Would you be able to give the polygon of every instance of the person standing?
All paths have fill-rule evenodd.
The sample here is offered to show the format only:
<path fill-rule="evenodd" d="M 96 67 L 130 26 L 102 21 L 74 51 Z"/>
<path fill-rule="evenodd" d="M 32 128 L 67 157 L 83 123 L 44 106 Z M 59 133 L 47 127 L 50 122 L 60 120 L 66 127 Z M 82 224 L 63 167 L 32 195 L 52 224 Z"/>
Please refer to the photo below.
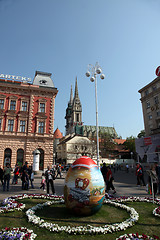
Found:
<path fill-rule="evenodd" d="M 104 162 L 102 167 L 101 170 L 102 175 L 105 183 L 106 189 L 105 191 L 107 192 L 107 173 L 108 169 L 105 162 Z"/>
<path fill-rule="evenodd" d="M 4 169 L 4 180 L 3 187 L 3 191 L 5 191 L 6 187 L 7 184 L 7 191 L 9 191 L 9 187 L 11 175 L 11 170 L 10 165 L 11 164 L 7 163 L 5 168 Z"/>
<path fill-rule="evenodd" d="M 3 187 L 3 182 L 4 172 L 2 168 L 1 167 L 0 165 L 0 180 L 2 184 Z"/>
<path fill-rule="evenodd" d="M 154 195 L 154 199 L 157 193 L 158 181 L 158 177 L 156 171 L 156 166 L 154 165 L 151 166 L 152 179 L 153 185 L 153 190 L 152 188 Z"/>
<path fill-rule="evenodd" d="M 116 192 L 115 188 L 113 184 L 113 180 L 114 180 L 111 169 L 108 165 L 107 178 L 107 193 L 110 189 L 110 188 L 114 191 L 113 194 L 117 193 Z"/>
<path fill-rule="evenodd" d="M 29 180 L 31 185 L 31 188 L 34 189 L 33 180 L 34 182 L 34 174 L 32 170 L 32 166 L 29 166 L 28 171 Z M 29 186 L 29 181 L 28 183 L 28 188 Z"/>
<path fill-rule="evenodd" d="M 51 187 L 52 193 L 55 194 L 54 181 L 52 180 L 55 180 L 55 175 L 54 171 L 49 167 L 51 166 L 48 166 L 46 171 L 45 174 L 46 181 L 47 187 L 47 194 L 49 194 L 49 189 L 51 185 Z"/>

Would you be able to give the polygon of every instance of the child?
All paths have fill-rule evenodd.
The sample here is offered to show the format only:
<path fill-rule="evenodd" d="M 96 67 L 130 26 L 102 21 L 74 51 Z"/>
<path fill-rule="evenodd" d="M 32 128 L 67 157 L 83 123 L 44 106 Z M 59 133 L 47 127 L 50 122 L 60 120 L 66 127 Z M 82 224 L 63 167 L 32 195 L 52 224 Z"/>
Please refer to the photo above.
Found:
<path fill-rule="evenodd" d="M 42 187 L 44 191 L 46 191 L 45 188 L 45 175 L 46 174 L 42 173 L 41 181 L 41 185 L 40 190 Z"/>

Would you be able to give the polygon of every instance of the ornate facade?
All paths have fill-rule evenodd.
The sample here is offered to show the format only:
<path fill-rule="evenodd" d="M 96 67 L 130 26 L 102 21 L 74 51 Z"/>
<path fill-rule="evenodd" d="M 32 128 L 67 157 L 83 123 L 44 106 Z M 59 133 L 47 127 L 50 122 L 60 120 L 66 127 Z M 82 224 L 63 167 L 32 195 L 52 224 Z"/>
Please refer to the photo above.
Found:
<path fill-rule="evenodd" d="M 11 167 L 14 167 L 17 162 L 20 166 L 26 161 L 32 165 L 33 161 L 33 151 L 37 148 L 40 152 L 40 169 L 43 169 L 47 167 L 47 165 L 53 163 L 53 140 L 54 118 L 54 114 L 55 98 L 57 94 L 57 90 L 54 86 L 53 82 L 51 78 L 51 73 L 47 73 L 36 71 L 35 76 L 33 82 L 21 81 L 13 79 L 9 74 L 7 80 L 4 76 L 0 75 L 0 165 L 4 166 L 7 161 L 11 163 Z"/>

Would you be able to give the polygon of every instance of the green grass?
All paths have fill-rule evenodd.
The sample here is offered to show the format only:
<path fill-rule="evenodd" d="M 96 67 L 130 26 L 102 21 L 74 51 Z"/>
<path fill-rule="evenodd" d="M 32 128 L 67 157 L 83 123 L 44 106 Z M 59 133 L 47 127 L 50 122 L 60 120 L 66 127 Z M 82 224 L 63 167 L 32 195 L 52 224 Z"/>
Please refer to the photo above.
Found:
<path fill-rule="evenodd" d="M 124 210 L 105 204 L 100 211 L 95 214 L 91 216 L 83 217 L 78 217 L 74 215 L 62 204 L 49 206 L 37 211 L 36 214 L 45 220 L 45 221 L 57 223 L 60 225 L 68 225 L 75 226 L 80 225 L 91 224 L 96 226 L 100 226 L 106 224 L 121 222 L 128 218 L 129 214 Z M 28 228 L 33 230 L 37 235 L 37 240 L 46 240 L 70 239 L 68 240 L 77 239 L 75 240 L 84 239 L 89 239 L 89 236 L 83 235 L 71 235 L 64 233 L 60 233 L 58 234 L 50 232 L 45 229 L 41 229 L 30 223 L 28 223 L 25 211 L 29 208 L 37 204 L 37 203 L 44 202 L 44 200 L 32 199 L 33 200 L 26 199 L 20 202 L 26 203 L 26 208 L 21 212 L 16 211 L 14 212 L 0 214 L 0 228 L 11 227 L 20 227 L 24 226 Z M 160 218 L 154 216 L 152 213 L 153 210 L 157 205 L 150 203 L 135 202 L 133 203 L 127 203 L 128 206 L 134 207 L 139 214 L 140 217 L 139 220 L 133 227 L 126 230 L 111 234 L 101 235 L 93 235 L 91 239 L 111 240 L 125 233 L 133 233 L 146 234 L 151 236 L 155 235 L 160 236 Z"/>

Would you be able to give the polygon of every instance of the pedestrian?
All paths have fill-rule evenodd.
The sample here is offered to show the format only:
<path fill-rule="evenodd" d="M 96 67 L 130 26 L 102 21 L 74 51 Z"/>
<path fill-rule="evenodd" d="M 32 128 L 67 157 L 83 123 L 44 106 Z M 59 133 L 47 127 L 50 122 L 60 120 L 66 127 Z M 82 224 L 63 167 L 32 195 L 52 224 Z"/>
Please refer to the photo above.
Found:
<path fill-rule="evenodd" d="M 126 171 L 128 174 L 129 170 L 129 166 L 130 165 L 126 164 Z"/>
<path fill-rule="evenodd" d="M 107 173 L 108 169 L 105 162 L 104 162 L 102 167 L 101 170 L 102 175 L 105 183 L 106 190 L 105 190 L 107 193 Z"/>
<path fill-rule="evenodd" d="M 9 187 L 11 175 L 11 172 L 12 168 L 11 170 L 10 165 L 11 164 L 7 163 L 5 168 L 4 169 L 4 180 L 3 187 L 3 191 L 5 191 L 6 187 L 7 184 L 7 191 L 9 191 Z"/>
<path fill-rule="evenodd" d="M 2 168 L 1 167 L 0 165 L 0 180 L 2 184 L 3 187 L 3 184 L 4 172 Z"/>
<path fill-rule="evenodd" d="M 156 166 L 154 165 L 152 165 L 151 168 L 152 179 L 153 185 L 153 189 L 152 190 L 154 195 L 154 199 L 156 197 L 158 184 L 158 177 L 156 171 Z"/>
<path fill-rule="evenodd" d="M 59 174 L 61 179 L 62 175 L 62 172 L 61 165 L 58 165 L 57 168 L 57 173 L 56 177 L 58 177 Z"/>
<path fill-rule="evenodd" d="M 45 174 L 46 181 L 47 187 L 47 194 L 49 194 L 49 189 L 50 187 L 48 186 L 51 186 L 52 193 L 55 194 L 54 181 L 52 180 L 55 180 L 55 174 L 51 168 L 49 167 L 51 166 L 48 166 L 46 171 Z"/>
<path fill-rule="evenodd" d="M 41 183 L 40 189 L 43 188 L 43 191 L 46 191 L 45 188 L 46 183 L 45 178 L 45 174 L 43 173 L 42 172 Z"/>
<path fill-rule="evenodd" d="M 160 194 L 160 167 L 156 161 L 155 164 L 154 162 L 156 172 L 158 179 L 158 187 L 157 185 L 158 189 L 158 194 Z"/>
<path fill-rule="evenodd" d="M 114 179 L 112 173 L 110 166 L 108 166 L 107 177 L 107 193 L 110 189 L 110 187 L 113 191 L 113 194 L 117 193 L 116 192 L 115 188 L 113 184 Z"/>
<path fill-rule="evenodd" d="M 12 184 L 17 184 L 18 183 L 19 169 L 18 164 L 16 164 L 15 167 L 13 174 L 14 172 L 14 174 L 12 182 Z"/>
<path fill-rule="evenodd" d="M 21 176 L 22 184 L 22 190 L 28 190 L 29 182 L 29 176 L 27 170 L 24 170 L 22 173 L 22 178 Z"/>
<path fill-rule="evenodd" d="M 29 166 L 28 171 L 29 180 L 31 185 L 31 188 L 34 189 L 33 180 L 34 182 L 34 174 L 32 168 L 32 166 Z M 28 189 L 29 187 L 29 181 L 28 183 Z"/>
<path fill-rule="evenodd" d="M 142 183 L 144 187 L 145 186 L 144 175 L 142 166 L 138 163 L 137 162 L 136 172 L 137 180 L 137 184 L 139 187 Z"/>

